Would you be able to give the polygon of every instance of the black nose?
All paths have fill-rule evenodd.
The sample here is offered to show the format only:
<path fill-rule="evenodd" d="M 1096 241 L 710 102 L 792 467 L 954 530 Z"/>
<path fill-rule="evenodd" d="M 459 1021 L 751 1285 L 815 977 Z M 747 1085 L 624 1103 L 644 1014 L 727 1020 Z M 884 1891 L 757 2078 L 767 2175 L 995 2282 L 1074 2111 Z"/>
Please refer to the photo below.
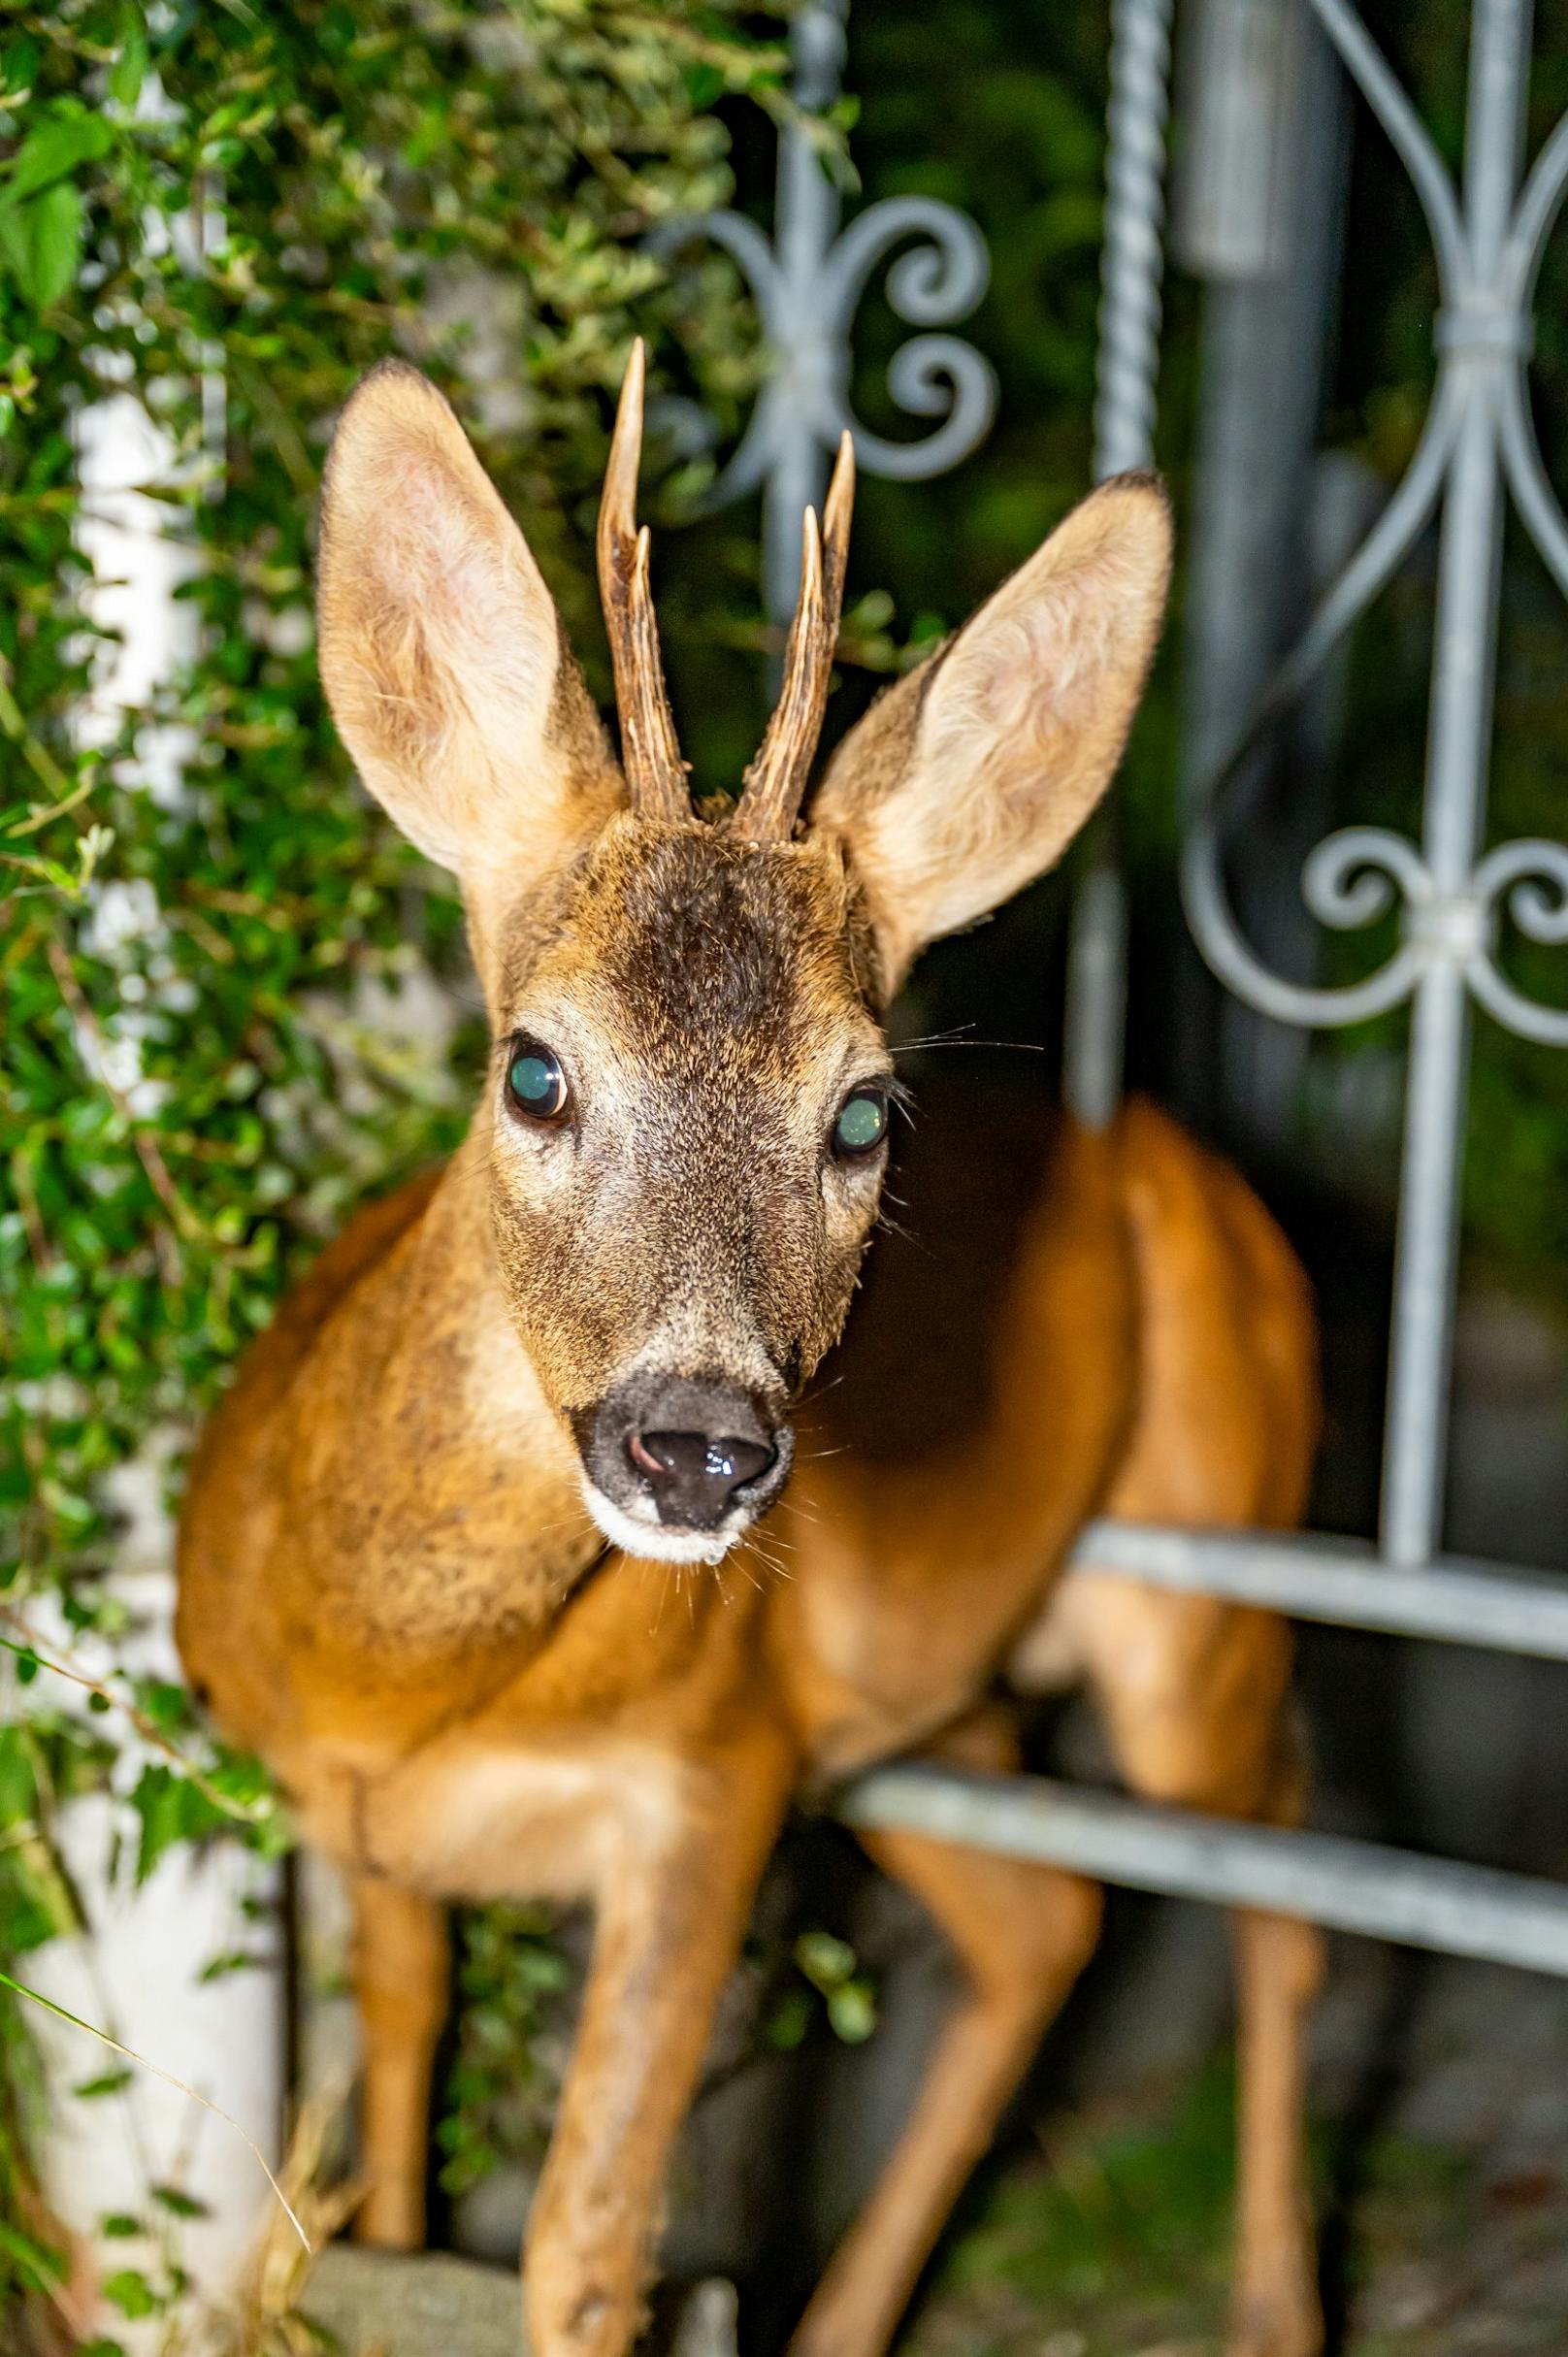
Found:
<path fill-rule="evenodd" d="M 629 1456 L 651 1491 L 662 1522 L 699 1528 L 712 1527 L 722 1521 L 741 1488 L 762 1478 L 776 1461 L 777 1450 L 759 1436 L 657 1428 L 632 1432 L 627 1443 Z"/>
<path fill-rule="evenodd" d="M 776 1393 L 705 1374 L 695 1375 L 645 1368 L 622 1382 L 592 1406 L 572 1412 L 586 1477 L 606 1501 L 634 1522 L 692 1532 L 719 1533 L 735 1518 L 750 1521 L 768 1510 L 785 1489 L 793 1463 L 794 1444 L 781 1384 Z"/>

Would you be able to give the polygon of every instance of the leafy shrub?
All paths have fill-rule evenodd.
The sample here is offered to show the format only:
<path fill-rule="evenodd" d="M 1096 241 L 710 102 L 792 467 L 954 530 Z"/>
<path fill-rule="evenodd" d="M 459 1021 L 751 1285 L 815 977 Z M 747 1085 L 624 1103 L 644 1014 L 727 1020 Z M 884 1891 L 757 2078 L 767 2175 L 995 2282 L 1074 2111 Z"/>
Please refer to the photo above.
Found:
<path fill-rule="evenodd" d="M 782 51 L 704 0 L 326 0 L 208 8 L 187 0 L 67 0 L 9 11 L 0 59 L 0 514 L 7 592 L 0 617 L 0 976 L 6 1055 L 0 1080 L 0 1622 L 33 1700 L 57 1677 L 31 1645 L 29 1611 L 48 1598 L 70 1629 L 115 1643 L 126 1610 L 104 1576 L 115 1538 L 103 1477 L 152 1445 L 173 1455 L 295 1267 L 363 1195 L 442 1152 L 462 1126 L 464 1047 L 475 1034 L 451 891 L 396 839 L 351 780 L 315 681 L 309 579 L 314 496 L 335 411 L 366 367 L 401 348 L 453 394 L 590 653 L 588 542 L 613 392 L 635 325 L 691 358 L 683 387 L 723 409 L 747 382 L 749 318 L 725 264 L 685 276 L 677 302 L 638 242 L 651 222 L 730 194 L 723 103 L 780 109 Z M 249 1839 L 275 1845 L 281 1834 L 253 1769 L 211 1751 L 175 1689 L 150 1690 L 113 1671 L 82 1720 L 44 1707 L 0 1737 L 0 1953 L 15 1956 L 73 1920 L 49 1837 L 51 1812 L 136 1723 L 156 1751 L 136 1788 L 144 1874 L 166 1845 L 239 1817 Z M 139 403 L 152 464 L 140 522 L 159 527 L 180 557 L 185 657 L 147 692 L 114 698 L 114 619 L 90 584 L 88 553 L 106 504 L 78 483 L 102 403 Z M 0 2127 L 0 2211 L 19 2214 L 15 2100 Z M 0 2238 L 0 2288 L 38 2289 L 38 2253 Z"/>

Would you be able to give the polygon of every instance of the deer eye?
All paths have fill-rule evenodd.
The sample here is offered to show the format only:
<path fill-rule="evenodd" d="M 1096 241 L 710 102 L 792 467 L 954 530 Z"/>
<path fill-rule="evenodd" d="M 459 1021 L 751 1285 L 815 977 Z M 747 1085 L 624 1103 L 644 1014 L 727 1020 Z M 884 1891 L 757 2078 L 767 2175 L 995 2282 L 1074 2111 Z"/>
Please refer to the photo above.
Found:
<path fill-rule="evenodd" d="M 514 1038 L 505 1080 L 508 1104 L 513 1112 L 533 1122 L 549 1123 L 559 1121 L 570 1103 L 570 1091 L 560 1061 L 548 1047 L 525 1034 Z"/>
<path fill-rule="evenodd" d="M 864 1086 L 853 1091 L 840 1107 L 832 1133 L 832 1149 L 839 1160 L 854 1160 L 867 1156 L 881 1144 L 887 1132 L 890 1102 L 885 1092 L 873 1086 Z"/>

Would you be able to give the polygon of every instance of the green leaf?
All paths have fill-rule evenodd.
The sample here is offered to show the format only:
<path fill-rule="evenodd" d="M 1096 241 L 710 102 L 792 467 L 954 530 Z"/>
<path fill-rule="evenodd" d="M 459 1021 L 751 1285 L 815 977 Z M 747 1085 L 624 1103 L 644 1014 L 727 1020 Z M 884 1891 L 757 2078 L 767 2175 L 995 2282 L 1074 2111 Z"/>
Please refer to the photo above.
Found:
<path fill-rule="evenodd" d="M 53 110 L 30 131 L 17 149 L 0 193 L 0 210 L 13 209 L 74 173 L 82 164 L 101 159 L 114 145 L 114 129 L 102 116 L 75 108 Z"/>
<path fill-rule="evenodd" d="M 151 1764 L 145 1769 L 132 1795 L 132 1804 L 141 1823 L 136 1872 L 137 1883 L 145 1882 L 168 1850 L 176 1843 L 209 1827 L 213 1814 L 194 1786 L 171 1768 Z"/>
<path fill-rule="evenodd" d="M 210 1983 L 238 1971 L 261 1966 L 268 1961 L 268 1957 L 253 1951 L 235 1949 L 215 1955 L 201 1970 L 198 1976 L 199 1983 Z"/>
<path fill-rule="evenodd" d="M 131 2239 L 141 2236 L 145 2231 L 142 2221 L 126 2213 L 111 2213 L 100 2219 L 99 2234 L 106 2239 Z"/>
<path fill-rule="evenodd" d="M 34 39 L 22 36 L 8 44 L 0 63 L 0 79 L 8 94 L 15 95 L 34 87 L 41 58 L 39 45 Z"/>
<path fill-rule="evenodd" d="M 71 2091 L 78 2100 L 93 2100 L 118 2093 L 131 2083 L 133 2073 L 129 2068 L 122 2068 L 78 2083 Z"/>
<path fill-rule="evenodd" d="M 121 10 L 120 53 L 108 77 L 109 95 L 126 109 L 134 108 L 147 70 L 149 55 L 146 25 L 140 9 L 127 0 Z"/>
<path fill-rule="evenodd" d="M 23 297 L 36 309 L 44 311 L 59 301 L 75 282 L 83 239 L 84 210 L 81 194 L 70 180 L 58 180 L 19 207 L 0 199 L 0 251 Z"/>
<path fill-rule="evenodd" d="M 830 2024 L 835 2036 L 843 2043 L 852 2045 L 866 2042 L 874 2032 L 877 2017 L 875 2001 L 869 1983 L 857 1979 L 834 1988 L 826 2000 Z"/>
<path fill-rule="evenodd" d="M 794 1956 L 799 1969 L 818 1989 L 826 1993 L 847 1981 L 854 1973 L 857 1961 L 855 1951 L 848 1944 L 824 1930 L 816 1929 L 803 1932 L 795 1943 Z"/>
<path fill-rule="evenodd" d="M 64 2279 L 68 2272 L 68 2264 L 64 2254 L 0 2219 L 0 2248 L 42 2289 L 47 2289 Z"/>
<path fill-rule="evenodd" d="M 134 2270 L 122 2270 L 104 2279 L 100 2285 L 102 2296 L 132 2320 L 145 2318 L 154 2313 L 158 2305 L 156 2296 L 144 2275 Z"/>
<path fill-rule="evenodd" d="M 199 2219 L 210 2214 L 205 2205 L 177 2187 L 159 2184 L 151 2188 L 153 2201 L 173 2215 L 186 2219 Z"/>
<path fill-rule="evenodd" d="M 814 2009 L 813 2000 L 804 1987 L 797 1986 L 785 1991 L 767 2021 L 764 2034 L 767 2045 L 777 2051 L 794 2051 L 802 2044 L 811 2026 Z"/>

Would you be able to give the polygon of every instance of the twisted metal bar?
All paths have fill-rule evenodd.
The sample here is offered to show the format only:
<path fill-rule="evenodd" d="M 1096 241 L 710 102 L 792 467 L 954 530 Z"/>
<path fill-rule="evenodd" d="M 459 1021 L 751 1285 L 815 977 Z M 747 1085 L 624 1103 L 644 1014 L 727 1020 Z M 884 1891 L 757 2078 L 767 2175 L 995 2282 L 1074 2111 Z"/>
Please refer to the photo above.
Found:
<path fill-rule="evenodd" d="M 1118 473 L 1152 465 L 1161 304 L 1163 186 L 1170 49 L 1171 0 L 1117 0 L 1113 9 L 1105 203 L 1096 374 L 1094 468 L 1096 480 Z"/>
<path fill-rule="evenodd" d="M 1152 466 L 1161 305 L 1164 138 L 1168 100 L 1171 0 L 1114 0 L 1107 124 L 1106 188 L 1096 359 L 1094 471 L 1096 479 Z M 1106 850 L 1104 820 L 1100 821 L 1090 865 L 1075 891 L 1070 921 L 1062 1076 L 1064 1102 L 1086 1129 L 1101 1129 L 1111 1122 L 1121 1096 L 1127 987 L 1127 901 L 1121 873 Z"/>

